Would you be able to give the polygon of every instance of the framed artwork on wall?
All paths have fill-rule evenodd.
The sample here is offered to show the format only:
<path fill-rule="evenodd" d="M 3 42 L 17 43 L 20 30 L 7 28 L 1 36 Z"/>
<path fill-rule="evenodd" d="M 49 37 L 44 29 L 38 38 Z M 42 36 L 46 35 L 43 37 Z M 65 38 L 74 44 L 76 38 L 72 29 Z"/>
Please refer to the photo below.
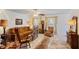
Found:
<path fill-rule="evenodd" d="M 22 25 L 23 22 L 22 19 L 16 19 L 15 22 L 16 25 Z"/>

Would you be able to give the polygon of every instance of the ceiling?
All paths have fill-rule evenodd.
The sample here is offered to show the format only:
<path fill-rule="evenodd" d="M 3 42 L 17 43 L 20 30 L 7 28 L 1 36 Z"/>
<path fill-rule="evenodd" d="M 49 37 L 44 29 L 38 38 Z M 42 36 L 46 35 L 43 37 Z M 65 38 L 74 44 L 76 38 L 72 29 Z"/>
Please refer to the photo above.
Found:
<path fill-rule="evenodd" d="M 35 10 L 41 14 L 57 14 L 68 13 L 72 10 L 69 9 L 37 9 Z M 28 14 L 32 14 L 33 13 L 35 9 L 8 9 L 6 10 L 18 13 Z"/>

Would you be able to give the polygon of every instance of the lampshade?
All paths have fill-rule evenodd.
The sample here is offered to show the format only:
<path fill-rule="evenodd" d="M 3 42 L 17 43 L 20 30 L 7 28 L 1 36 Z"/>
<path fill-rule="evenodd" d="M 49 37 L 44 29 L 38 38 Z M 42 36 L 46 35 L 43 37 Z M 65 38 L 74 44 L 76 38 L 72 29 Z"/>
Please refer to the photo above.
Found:
<path fill-rule="evenodd" d="M 72 19 L 68 21 L 68 24 L 71 25 L 75 25 L 76 24 L 76 20 L 74 19 Z"/>
<path fill-rule="evenodd" d="M 7 20 L 1 19 L 0 22 L 0 26 L 6 27 L 8 22 Z"/>

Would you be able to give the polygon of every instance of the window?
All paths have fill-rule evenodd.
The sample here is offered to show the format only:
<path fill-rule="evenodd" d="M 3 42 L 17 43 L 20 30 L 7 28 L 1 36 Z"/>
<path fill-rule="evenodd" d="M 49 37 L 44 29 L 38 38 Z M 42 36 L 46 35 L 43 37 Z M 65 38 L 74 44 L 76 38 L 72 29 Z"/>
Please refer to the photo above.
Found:
<path fill-rule="evenodd" d="M 46 27 L 48 30 L 48 27 L 54 27 L 54 31 L 56 35 L 57 31 L 57 16 L 53 17 L 46 17 L 46 21 L 47 25 L 46 23 L 47 27 Z"/>

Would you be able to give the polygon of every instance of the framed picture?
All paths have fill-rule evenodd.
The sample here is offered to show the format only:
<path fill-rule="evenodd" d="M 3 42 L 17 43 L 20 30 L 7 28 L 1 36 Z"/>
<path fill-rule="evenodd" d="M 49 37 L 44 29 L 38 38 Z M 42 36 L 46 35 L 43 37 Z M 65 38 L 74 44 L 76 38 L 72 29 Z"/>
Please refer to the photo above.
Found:
<path fill-rule="evenodd" d="M 22 19 L 16 19 L 15 22 L 16 25 L 22 25 L 23 22 Z"/>

